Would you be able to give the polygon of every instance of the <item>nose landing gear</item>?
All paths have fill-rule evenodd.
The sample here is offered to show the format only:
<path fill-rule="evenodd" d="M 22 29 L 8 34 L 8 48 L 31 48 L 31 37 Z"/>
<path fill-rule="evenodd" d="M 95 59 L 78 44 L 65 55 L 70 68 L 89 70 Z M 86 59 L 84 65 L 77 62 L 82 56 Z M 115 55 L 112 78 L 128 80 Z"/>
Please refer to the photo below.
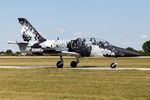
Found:
<path fill-rule="evenodd" d="M 117 57 L 115 57 L 115 63 L 113 63 L 109 66 L 112 68 L 116 68 L 117 63 L 118 65 L 117 61 Z"/>

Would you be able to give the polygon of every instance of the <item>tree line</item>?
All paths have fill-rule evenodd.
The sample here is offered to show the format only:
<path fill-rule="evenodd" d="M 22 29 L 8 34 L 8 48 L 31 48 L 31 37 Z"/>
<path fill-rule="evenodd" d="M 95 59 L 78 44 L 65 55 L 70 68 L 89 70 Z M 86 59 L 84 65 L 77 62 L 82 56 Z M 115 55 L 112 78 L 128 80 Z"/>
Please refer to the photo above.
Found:
<path fill-rule="evenodd" d="M 7 49 L 9 50 L 3 51 L 0 52 L 0 56 L 33 56 L 35 55 L 27 54 L 23 54 L 20 52 L 19 51 L 15 52 L 14 53 L 11 49 Z"/>
<path fill-rule="evenodd" d="M 128 50 L 129 50 L 140 53 L 141 54 L 144 56 L 150 56 L 150 40 L 145 42 L 144 41 L 142 48 L 144 50 L 137 50 L 131 47 L 125 48 Z"/>
<path fill-rule="evenodd" d="M 0 54 L 2 56 L 21 56 L 21 52 L 14 52 L 10 49 L 9 49 L 5 51 L 1 51 Z"/>

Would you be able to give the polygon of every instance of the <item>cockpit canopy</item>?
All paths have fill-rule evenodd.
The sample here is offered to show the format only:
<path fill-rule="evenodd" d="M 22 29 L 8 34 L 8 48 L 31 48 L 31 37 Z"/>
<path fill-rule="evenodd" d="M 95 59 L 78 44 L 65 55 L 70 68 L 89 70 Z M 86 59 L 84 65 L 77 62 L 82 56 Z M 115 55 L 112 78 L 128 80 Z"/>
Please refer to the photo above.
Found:
<path fill-rule="evenodd" d="M 102 39 L 94 38 L 77 38 L 77 40 L 87 44 L 98 45 L 101 47 L 108 47 L 106 46 L 111 45 L 109 42 Z"/>

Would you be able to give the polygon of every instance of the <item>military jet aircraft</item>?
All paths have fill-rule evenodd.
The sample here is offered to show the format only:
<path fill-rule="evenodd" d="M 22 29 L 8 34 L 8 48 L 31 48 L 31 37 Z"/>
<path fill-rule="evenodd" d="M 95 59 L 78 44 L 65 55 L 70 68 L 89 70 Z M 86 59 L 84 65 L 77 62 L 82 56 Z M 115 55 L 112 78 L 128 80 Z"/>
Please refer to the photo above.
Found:
<path fill-rule="evenodd" d="M 115 62 L 110 65 L 111 68 L 115 68 L 117 64 L 117 57 L 127 57 L 140 56 L 140 54 L 136 52 L 131 51 L 115 46 L 111 44 L 107 41 L 102 40 L 95 38 L 76 38 L 69 40 L 58 40 L 60 39 L 54 40 L 48 40 L 41 36 L 37 30 L 29 23 L 27 19 L 23 18 L 18 18 L 19 22 L 21 26 L 21 31 L 24 42 L 9 42 L 9 44 L 17 44 L 22 53 L 27 53 L 39 55 L 50 56 L 56 55 L 54 56 L 60 56 L 60 61 L 58 61 L 56 65 L 58 69 L 59 68 L 63 68 L 63 57 L 61 56 L 74 56 L 76 57 L 76 61 L 72 61 L 69 65 L 73 68 L 77 67 L 77 65 L 79 62 L 79 57 L 99 56 L 111 57 L 115 57 Z"/>

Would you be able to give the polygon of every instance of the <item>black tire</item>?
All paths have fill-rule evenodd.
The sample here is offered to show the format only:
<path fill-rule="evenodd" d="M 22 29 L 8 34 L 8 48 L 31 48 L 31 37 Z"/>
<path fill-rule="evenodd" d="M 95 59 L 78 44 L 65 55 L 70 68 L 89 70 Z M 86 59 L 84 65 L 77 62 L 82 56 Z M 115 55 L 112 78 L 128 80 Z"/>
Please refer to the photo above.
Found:
<path fill-rule="evenodd" d="M 63 68 L 63 63 L 60 61 L 58 61 L 56 65 L 57 67 L 58 68 Z"/>
<path fill-rule="evenodd" d="M 116 64 L 114 63 L 113 63 L 109 66 L 112 68 L 116 68 Z"/>
<path fill-rule="evenodd" d="M 70 65 L 72 68 L 76 68 L 77 66 L 77 62 L 76 61 L 72 61 Z"/>

